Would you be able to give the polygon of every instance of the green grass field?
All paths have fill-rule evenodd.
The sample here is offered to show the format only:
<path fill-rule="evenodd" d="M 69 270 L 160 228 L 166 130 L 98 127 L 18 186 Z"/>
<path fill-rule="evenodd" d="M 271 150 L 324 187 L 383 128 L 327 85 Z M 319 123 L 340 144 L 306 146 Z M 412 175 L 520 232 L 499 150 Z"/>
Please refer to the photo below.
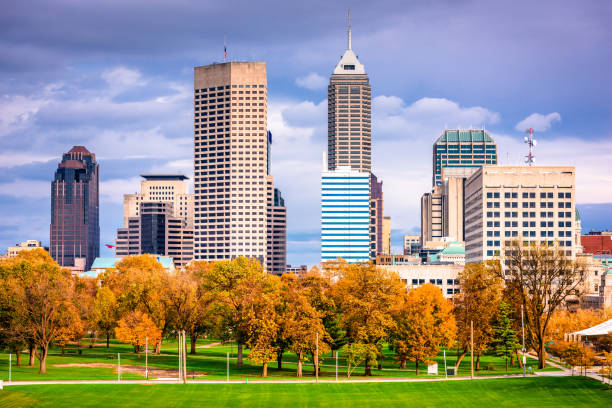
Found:
<path fill-rule="evenodd" d="M 112 380 L 117 379 L 117 354 L 121 352 L 122 380 L 142 379 L 143 375 L 135 370 L 128 371 L 128 367 L 142 367 L 145 363 L 144 354 L 138 359 L 131 346 L 113 341 L 107 350 L 103 341 L 99 339 L 89 348 L 90 341 L 84 339 L 79 353 L 74 346 L 67 347 L 64 357 L 59 349 L 52 349 L 47 362 L 47 374 L 43 375 L 38 374 L 38 360 L 32 368 L 27 366 L 28 354 L 22 355 L 22 367 L 16 367 L 15 355 L 12 356 L 12 380 L 68 380 L 81 379 L 100 380 L 105 379 Z M 230 352 L 230 379 L 260 378 L 261 364 L 251 364 L 248 358 L 248 349 L 244 353 L 244 366 L 236 366 L 236 346 L 232 344 L 220 344 L 209 348 L 197 348 L 197 355 L 188 355 L 187 364 L 189 375 L 199 379 L 226 379 L 226 355 Z M 149 378 L 177 376 L 178 357 L 176 341 L 169 339 L 164 341 L 161 355 L 149 355 L 149 367 L 167 370 L 166 372 L 151 373 Z M 412 377 L 416 375 L 414 363 L 409 363 L 405 369 L 399 369 L 393 358 L 393 351 L 385 347 L 381 370 L 374 368 L 371 373 L 376 377 Z M 283 369 L 278 371 L 276 361 L 270 364 L 268 373 L 271 379 L 284 378 L 295 378 L 296 358 L 294 354 L 288 352 L 283 355 Z M 492 356 L 482 356 L 481 361 L 481 369 L 476 375 L 497 375 L 506 373 L 504 359 Z M 322 361 L 322 377 L 335 378 L 335 360 L 329 353 Z M 8 380 L 8 353 L 0 354 L 0 379 Z M 470 361 L 468 355 L 460 366 L 459 375 L 470 375 Z M 346 362 L 341 351 L 338 360 L 340 377 L 346 377 Z M 456 350 L 447 350 L 447 363 L 450 368 L 456 362 Z M 314 376 L 312 362 L 308 360 L 304 367 L 304 377 L 309 378 Z M 444 360 L 441 353 L 436 359 L 439 365 L 439 375 L 443 376 Z M 350 378 L 363 378 L 364 368 L 359 366 Z M 204 340 L 198 341 L 198 346 L 206 346 L 215 340 Z M 517 374 L 523 372 L 516 366 L 510 368 L 509 373 Z M 427 368 L 422 363 L 420 375 L 426 376 Z M 536 360 L 528 359 L 528 365 L 536 367 Z M 545 370 L 558 370 L 548 366 Z M 492 366 L 493 370 L 486 369 Z"/>
<path fill-rule="evenodd" d="M 399 383 L 291 384 L 212 384 L 156 385 L 53 385 L 8 387 L 0 392 L 0 407 L 132 407 L 162 408 L 192 406 L 223 407 L 283 407 L 287 406 L 296 407 L 404 407 L 409 406 L 430 407 L 514 407 L 518 406 L 537 407 L 603 407 L 612 405 L 612 391 L 608 391 L 597 381 L 577 377 L 550 377 L 530 378 Z"/>

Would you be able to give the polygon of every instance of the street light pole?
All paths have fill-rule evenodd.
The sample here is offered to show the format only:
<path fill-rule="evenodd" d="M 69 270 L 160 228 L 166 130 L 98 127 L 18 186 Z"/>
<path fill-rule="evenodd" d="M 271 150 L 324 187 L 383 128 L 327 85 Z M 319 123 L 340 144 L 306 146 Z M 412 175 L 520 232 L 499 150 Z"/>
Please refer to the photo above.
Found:
<path fill-rule="evenodd" d="M 522 349 L 523 369 L 523 377 L 526 377 L 526 359 L 525 352 L 526 354 L 525 343 L 525 338 L 524 317 L 524 308 L 522 304 L 521 307 L 521 315 L 522 335 Z"/>
<path fill-rule="evenodd" d="M 470 324 L 471 329 L 470 332 L 470 342 L 471 354 L 470 358 L 471 362 L 471 379 L 475 378 L 474 377 L 474 370 L 473 351 L 473 321 L 471 321 Z"/>
<path fill-rule="evenodd" d="M 146 336 L 145 339 L 145 377 L 148 381 L 148 336 Z"/>

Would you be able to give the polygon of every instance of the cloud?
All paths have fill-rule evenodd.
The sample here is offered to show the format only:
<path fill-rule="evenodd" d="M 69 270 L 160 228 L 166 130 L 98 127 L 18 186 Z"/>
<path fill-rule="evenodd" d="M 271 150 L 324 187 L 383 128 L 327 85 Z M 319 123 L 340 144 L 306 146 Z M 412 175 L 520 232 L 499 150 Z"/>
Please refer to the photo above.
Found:
<path fill-rule="evenodd" d="M 126 179 L 113 179 L 100 182 L 100 189 L 99 193 L 100 197 L 100 201 L 104 201 L 114 203 L 123 203 L 123 194 L 140 193 L 140 186 L 141 178 L 137 176 Z"/>
<path fill-rule="evenodd" d="M 310 90 L 319 90 L 326 89 L 328 84 L 328 79 L 316 73 L 312 72 L 307 75 L 302 77 L 298 77 L 295 82 L 297 86 Z"/>
<path fill-rule="evenodd" d="M 23 199 L 35 199 L 50 197 L 51 186 L 49 182 L 23 179 L 17 179 L 13 181 L 5 183 L 0 183 L 0 195 Z"/>
<path fill-rule="evenodd" d="M 561 122 L 561 116 L 558 112 L 554 112 L 547 115 L 545 115 L 538 113 L 534 113 L 529 116 L 518 123 L 515 127 L 515 129 L 520 131 L 524 131 L 529 128 L 533 128 L 535 132 L 536 131 L 545 131 L 549 130 L 554 122 Z"/>
<path fill-rule="evenodd" d="M 121 91 L 127 88 L 137 86 L 142 86 L 146 85 L 148 81 L 143 79 L 141 73 L 137 70 L 120 66 L 104 71 L 101 76 L 110 86 L 114 91 Z"/>
<path fill-rule="evenodd" d="M 462 107 L 456 102 L 443 98 L 421 98 L 408 106 L 399 96 L 378 96 L 373 99 L 373 134 L 380 139 L 397 137 L 401 133 L 419 138 L 424 136 L 428 132 L 433 132 L 438 135 L 446 128 L 467 128 L 474 127 L 479 128 L 485 124 L 497 124 L 500 120 L 500 114 L 479 106 L 469 107 Z"/>

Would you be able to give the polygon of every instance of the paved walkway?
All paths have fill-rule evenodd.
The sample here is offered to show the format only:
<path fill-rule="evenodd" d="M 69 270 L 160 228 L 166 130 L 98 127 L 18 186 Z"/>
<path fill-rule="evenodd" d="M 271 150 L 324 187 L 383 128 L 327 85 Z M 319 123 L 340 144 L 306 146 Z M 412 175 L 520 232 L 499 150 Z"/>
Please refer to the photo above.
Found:
<path fill-rule="evenodd" d="M 67 385 L 90 384 L 173 384 L 181 383 L 176 379 L 162 379 L 158 380 L 127 380 L 123 381 L 111 380 L 62 380 L 40 381 L 14 381 L 10 383 L 4 382 L 3 386 L 44 385 Z M 472 379 L 468 376 L 452 376 L 447 378 L 443 377 L 405 378 L 373 378 L 349 379 L 340 377 L 338 380 L 328 378 L 319 380 L 318 383 L 391 383 L 416 382 L 445 381 L 462 381 Z M 289 384 L 310 383 L 317 383 L 316 379 L 263 379 L 225 380 L 188 380 L 187 382 L 191 384 L 237 384 L 254 383 L 258 384 L 275 383 Z M 489 375 L 485 376 L 476 376 L 473 380 L 502 379 L 520 379 L 523 375 Z"/>

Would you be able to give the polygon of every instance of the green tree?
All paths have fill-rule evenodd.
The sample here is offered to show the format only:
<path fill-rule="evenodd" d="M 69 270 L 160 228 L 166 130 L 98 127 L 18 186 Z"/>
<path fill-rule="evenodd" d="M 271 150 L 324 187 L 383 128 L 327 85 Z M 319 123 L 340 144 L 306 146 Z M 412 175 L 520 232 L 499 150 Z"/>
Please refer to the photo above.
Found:
<path fill-rule="evenodd" d="M 512 356 L 515 351 L 521 347 L 516 336 L 516 330 L 513 329 L 513 319 L 510 317 L 512 313 L 510 309 L 510 305 L 503 301 L 499 305 L 498 315 L 494 329 L 494 334 L 493 343 L 496 355 L 505 358 L 505 363 L 506 373 L 508 370 L 508 359 Z"/>

